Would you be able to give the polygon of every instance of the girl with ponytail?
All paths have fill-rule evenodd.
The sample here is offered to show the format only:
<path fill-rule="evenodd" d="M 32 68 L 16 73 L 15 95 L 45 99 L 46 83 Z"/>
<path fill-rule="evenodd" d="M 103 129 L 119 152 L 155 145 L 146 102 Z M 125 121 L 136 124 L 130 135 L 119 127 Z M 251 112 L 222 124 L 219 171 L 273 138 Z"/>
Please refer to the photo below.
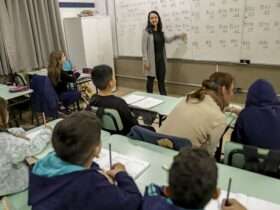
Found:
<path fill-rule="evenodd" d="M 210 154 L 214 155 L 220 139 L 226 127 L 226 120 L 223 111 L 229 104 L 233 96 L 234 80 L 230 74 L 221 72 L 215 72 L 207 79 L 202 82 L 201 88 L 188 94 L 187 95 L 186 99 L 179 103 L 164 122 L 159 132 L 162 133 L 175 136 L 189 139 L 195 147 L 205 148 Z"/>

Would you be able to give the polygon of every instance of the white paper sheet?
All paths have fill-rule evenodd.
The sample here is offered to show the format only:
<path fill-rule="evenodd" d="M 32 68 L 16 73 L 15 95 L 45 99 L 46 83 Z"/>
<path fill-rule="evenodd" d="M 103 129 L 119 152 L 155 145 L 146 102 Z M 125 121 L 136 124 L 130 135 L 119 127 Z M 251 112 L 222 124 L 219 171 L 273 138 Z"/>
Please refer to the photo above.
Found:
<path fill-rule="evenodd" d="M 146 96 L 141 96 L 132 94 L 124 97 L 122 98 L 126 101 L 127 105 L 128 103 L 129 105 L 137 102 L 144 99 L 145 97 Z"/>
<path fill-rule="evenodd" d="M 247 196 L 243 194 L 235 193 L 230 193 L 230 198 L 233 198 L 237 200 L 249 210 L 280 210 L 280 205 L 275 204 L 267 201 L 262 200 L 252 197 Z M 220 196 L 218 200 L 211 200 L 209 204 L 206 206 L 205 210 L 220 210 L 222 205 L 222 201 L 226 198 L 226 192 L 224 191 L 222 191 Z"/>
<path fill-rule="evenodd" d="M 116 152 L 112 152 L 112 162 L 113 164 L 117 163 L 121 163 L 124 164 L 129 175 L 136 179 L 148 168 L 150 164 L 148 162 L 126 156 Z M 99 164 L 100 168 L 104 169 L 105 170 L 109 170 L 110 166 L 109 155 L 109 151 L 106 149 L 102 149 L 101 153 L 99 158 L 94 160 L 95 162 Z"/>
<path fill-rule="evenodd" d="M 147 109 L 154 107 L 162 103 L 164 101 L 150 97 L 146 97 L 146 98 L 142 100 L 132 104 L 132 105 L 140 108 Z"/>

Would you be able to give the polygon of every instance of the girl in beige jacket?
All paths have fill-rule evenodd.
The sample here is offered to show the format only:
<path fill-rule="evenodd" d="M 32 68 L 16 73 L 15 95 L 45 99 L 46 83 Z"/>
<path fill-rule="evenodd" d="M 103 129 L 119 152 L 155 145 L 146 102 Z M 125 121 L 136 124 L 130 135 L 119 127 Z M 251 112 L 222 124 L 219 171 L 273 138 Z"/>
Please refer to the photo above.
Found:
<path fill-rule="evenodd" d="M 179 103 L 164 122 L 159 131 L 161 133 L 190 139 L 194 147 L 198 147 L 205 148 L 210 154 L 214 155 L 220 139 L 227 125 L 224 113 L 223 112 L 224 108 L 228 106 L 233 94 L 234 85 L 233 82 L 233 78 L 230 74 L 219 72 L 212 74 L 209 79 L 203 81 L 202 86 L 200 89 L 187 95 L 186 99 Z"/>

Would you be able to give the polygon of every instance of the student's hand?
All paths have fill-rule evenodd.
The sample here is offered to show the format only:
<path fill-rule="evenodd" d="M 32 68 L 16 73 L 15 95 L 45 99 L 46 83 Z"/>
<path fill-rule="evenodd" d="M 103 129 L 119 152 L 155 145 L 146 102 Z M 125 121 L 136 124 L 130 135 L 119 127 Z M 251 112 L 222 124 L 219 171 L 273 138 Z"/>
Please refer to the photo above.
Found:
<path fill-rule="evenodd" d="M 148 64 L 144 64 L 144 68 L 146 71 L 150 71 L 150 65 Z"/>
<path fill-rule="evenodd" d="M 53 128 L 49 125 L 46 124 L 45 127 L 46 128 L 52 131 L 53 131 Z"/>
<path fill-rule="evenodd" d="M 225 199 L 223 202 L 222 210 L 247 210 L 243 205 L 236 200 L 234 199 L 229 199 L 229 206 L 225 206 L 224 203 L 225 205 Z"/>
<path fill-rule="evenodd" d="M 107 171 L 107 173 L 110 177 L 114 179 L 117 174 L 121 172 L 125 172 L 126 170 L 124 165 L 120 163 L 117 163 L 113 165 L 111 170 Z"/>

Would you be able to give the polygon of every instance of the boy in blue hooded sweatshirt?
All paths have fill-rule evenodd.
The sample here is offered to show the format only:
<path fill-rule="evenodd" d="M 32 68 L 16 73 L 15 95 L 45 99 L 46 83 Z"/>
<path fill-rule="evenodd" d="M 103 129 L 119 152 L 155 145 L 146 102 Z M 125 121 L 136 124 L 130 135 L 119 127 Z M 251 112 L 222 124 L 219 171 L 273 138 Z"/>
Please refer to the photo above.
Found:
<path fill-rule="evenodd" d="M 104 172 L 99 167 L 93 160 L 98 157 L 101 150 L 101 141 L 100 139 L 101 127 L 94 113 L 84 111 L 75 113 L 57 124 L 53 131 L 52 142 L 55 152 L 51 153 L 44 158 L 38 161 L 33 168 L 30 176 L 29 193 L 29 205 L 31 205 L 33 210 L 127 210 L 137 210 L 141 203 L 141 195 L 133 179 L 127 174 L 123 165 L 119 164 L 115 164 L 110 171 Z"/>
<path fill-rule="evenodd" d="M 146 189 L 145 195 L 142 207 L 142 210 L 203 210 L 211 199 L 217 199 L 220 193 L 217 187 L 217 175 L 218 175 L 216 163 L 213 157 L 210 156 L 206 150 L 200 149 L 189 149 L 185 148 L 174 159 L 173 163 L 169 172 L 169 187 L 160 187 L 153 184 L 148 186 Z M 239 202 L 230 198 L 228 206 L 223 205 L 221 210 L 247 210 Z"/>
<path fill-rule="evenodd" d="M 238 118 L 233 132 L 231 138 L 232 141 L 247 145 L 255 146 L 260 147 L 267 149 L 271 149 L 278 150 L 280 149 L 280 102 L 273 87 L 270 83 L 263 79 L 259 79 L 253 83 L 249 89 L 247 96 L 245 108 L 240 113 Z"/>

